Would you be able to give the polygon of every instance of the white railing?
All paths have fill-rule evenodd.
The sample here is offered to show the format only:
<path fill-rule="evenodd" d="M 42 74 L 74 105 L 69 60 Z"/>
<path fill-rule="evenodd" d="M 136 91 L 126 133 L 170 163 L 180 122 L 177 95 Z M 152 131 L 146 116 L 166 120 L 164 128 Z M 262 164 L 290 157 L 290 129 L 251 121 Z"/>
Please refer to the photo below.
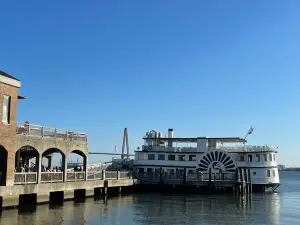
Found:
<path fill-rule="evenodd" d="M 118 179 L 118 171 L 105 171 L 105 179 Z"/>
<path fill-rule="evenodd" d="M 48 183 L 63 182 L 63 172 L 42 172 L 41 175 L 41 183 Z"/>
<path fill-rule="evenodd" d="M 95 172 L 89 171 L 87 176 L 87 180 L 102 180 L 103 178 L 103 173 L 104 172 L 100 171 Z"/>
<path fill-rule="evenodd" d="M 24 173 L 15 173 L 14 176 L 14 184 L 32 184 L 37 183 L 37 174 L 36 172 L 32 173 L 34 172 L 28 172 Z"/>
<path fill-rule="evenodd" d="M 126 172 L 112 171 L 108 171 L 102 170 L 104 171 L 96 171 L 98 172 L 89 171 L 87 174 L 87 179 L 88 181 L 99 180 L 109 180 L 128 179 L 132 179 L 132 172 Z M 25 172 L 23 173 L 14 173 L 14 184 L 16 185 L 23 184 L 32 184 L 37 183 L 37 173 L 29 172 Z M 62 172 L 41 172 L 41 183 L 56 183 L 63 182 L 64 180 L 64 173 Z M 66 182 L 86 181 L 85 180 L 85 173 L 84 171 L 81 171 L 77 172 L 67 172 L 66 177 Z M 103 179 L 103 174 L 104 172 L 105 179 Z"/>
<path fill-rule="evenodd" d="M 259 152 L 274 151 L 278 151 L 278 147 L 276 146 L 269 145 L 261 146 L 241 145 L 243 146 L 220 146 L 215 149 L 217 149 L 224 150 L 230 152 Z"/>
<path fill-rule="evenodd" d="M 85 179 L 85 172 L 79 171 L 81 172 L 67 172 L 66 182 L 67 181 L 84 181 Z"/>
<path fill-rule="evenodd" d="M 16 130 L 17 134 L 20 134 L 33 136 L 46 137 L 61 139 L 68 140 L 74 140 L 83 142 L 87 142 L 87 135 L 86 133 L 82 133 L 65 130 L 61 130 L 61 129 L 47 127 L 39 125 L 30 124 L 31 123 L 24 123 L 17 123 L 17 128 Z"/>
<path fill-rule="evenodd" d="M 127 171 L 125 172 L 121 171 L 120 173 L 119 171 L 119 179 L 131 179 L 132 177 L 132 176 L 131 172 Z"/>

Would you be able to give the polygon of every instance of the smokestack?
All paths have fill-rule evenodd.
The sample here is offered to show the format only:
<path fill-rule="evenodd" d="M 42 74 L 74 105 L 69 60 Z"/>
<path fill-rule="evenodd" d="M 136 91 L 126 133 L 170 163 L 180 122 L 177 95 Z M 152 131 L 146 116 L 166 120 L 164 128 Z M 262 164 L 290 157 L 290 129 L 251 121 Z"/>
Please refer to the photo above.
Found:
<path fill-rule="evenodd" d="M 173 129 L 169 128 L 171 129 L 168 129 L 168 138 L 174 138 L 173 133 Z M 172 144 L 172 140 L 168 140 L 168 147 L 173 147 Z"/>

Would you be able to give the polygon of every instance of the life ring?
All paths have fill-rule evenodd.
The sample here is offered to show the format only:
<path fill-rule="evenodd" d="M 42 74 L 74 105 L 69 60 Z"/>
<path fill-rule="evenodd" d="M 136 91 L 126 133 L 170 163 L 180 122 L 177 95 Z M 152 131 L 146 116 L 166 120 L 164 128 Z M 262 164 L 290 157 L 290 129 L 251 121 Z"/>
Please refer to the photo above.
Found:
<path fill-rule="evenodd" d="M 148 150 L 152 150 L 153 149 L 152 145 L 149 145 Z"/>

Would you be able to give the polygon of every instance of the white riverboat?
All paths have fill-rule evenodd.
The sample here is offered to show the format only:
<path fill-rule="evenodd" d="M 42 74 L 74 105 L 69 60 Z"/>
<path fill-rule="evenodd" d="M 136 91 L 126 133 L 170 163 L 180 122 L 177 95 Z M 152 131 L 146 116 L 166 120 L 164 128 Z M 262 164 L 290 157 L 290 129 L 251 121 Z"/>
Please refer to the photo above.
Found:
<path fill-rule="evenodd" d="M 135 151 L 134 167 L 141 172 L 157 172 L 161 171 L 172 173 L 185 173 L 208 172 L 217 173 L 221 170 L 225 172 L 235 172 L 237 168 L 251 168 L 251 174 L 253 191 L 264 191 L 268 192 L 273 191 L 280 185 L 280 180 L 277 165 L 276 158 L 278 147 L 274 146 L 254 146 L 246 145 L 246 139 L 236 137 L 222 138 L 210 138 L 206 137 L 188 138 L 175 138 L 173 135 L 173 129 L 168 129 L 168 138 L 159 132 L 153 131 L 147 132 L 144 138 L 145 142 L 141 150 Z"/>

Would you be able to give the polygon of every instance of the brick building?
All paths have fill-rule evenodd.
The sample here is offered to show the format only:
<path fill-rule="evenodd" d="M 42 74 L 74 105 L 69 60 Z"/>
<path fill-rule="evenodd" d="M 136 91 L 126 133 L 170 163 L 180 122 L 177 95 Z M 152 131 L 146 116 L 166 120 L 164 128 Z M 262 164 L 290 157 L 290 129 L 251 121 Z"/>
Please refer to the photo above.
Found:
<path fill-rule="evenodd" d="M 1 176 L 0 181 L 1 185 L 13 185 L 13 179 L 15 164 L 16 140 L 16 117 L 17 111 L 18 99 L 22 99 L 23 97 L 18 95 L 18 90 L 21 86 L 21 82 L 14 77 L 0 70 L 0 116 L 1 120 L 0 129 L 0 170 Z"/>

